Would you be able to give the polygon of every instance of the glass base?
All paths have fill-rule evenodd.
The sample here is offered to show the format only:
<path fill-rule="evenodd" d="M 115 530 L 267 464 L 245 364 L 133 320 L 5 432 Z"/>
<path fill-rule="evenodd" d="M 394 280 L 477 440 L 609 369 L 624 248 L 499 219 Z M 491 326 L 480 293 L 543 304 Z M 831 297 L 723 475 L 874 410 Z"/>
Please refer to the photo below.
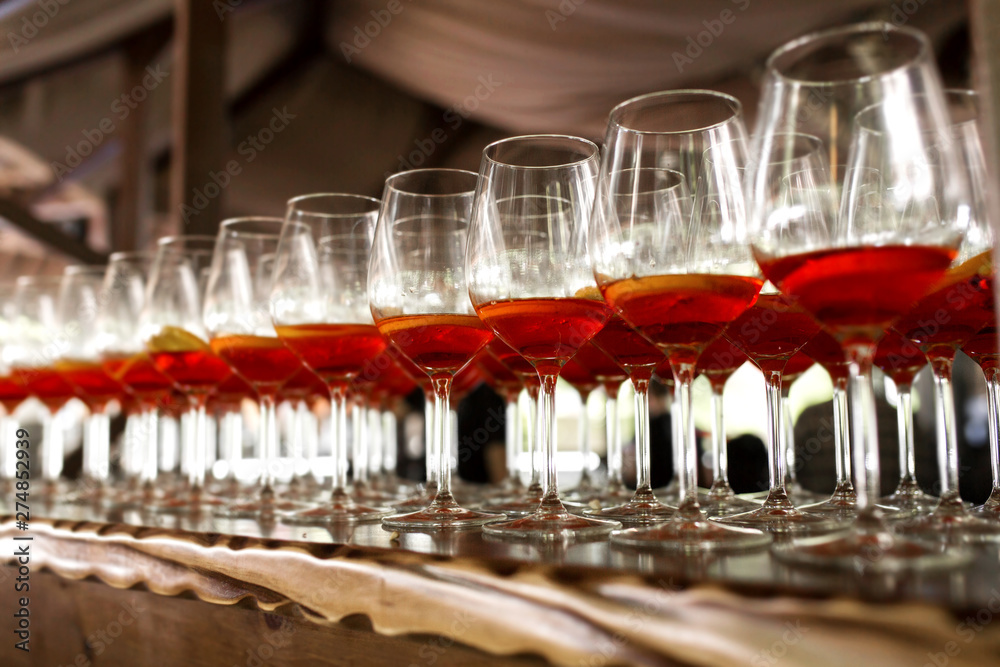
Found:
<path fill-rule="evenodd" d="M 284 513 L 279 513 L 280 519 L 283 523 L 295 525 L 320 525 L 332 523 L 352 523 L 371 522 L 379 520 L 393 511 L 388 508 L 374 507 L 356 503 L 342 488 L 331 493 L 331 498 L 324 503 L 296 511 Z"/>
<path fill-rule="evenodd" d="M 727 497 L 719 497 L 711 493 L 704 498 L 699 500 L 699 505 L 706 516 L 710 518 L 733 515 L 754 510 L 760 508 L 761 503 L 748 500 L 735 495 Z"/>
<path fill-rule="evenodd" d="M 923 514 L 933 512 L 939 503 L 940 499 L 922 491 L 917 482 L 901 481 L 893 493 L 880 499 L 880 503 L 907 512 Z"/>
<path fill-rule="evenodd" d="M 586 516 L 595 518 L 621 522 L 624 526 L 646 525 L 663 522 L 673 515 L 675 508 L 669 506 L 660 502 L 648 488 L 636 492 L 628 502 L 620 505 L 599 509 L 587 509 L 582 513 Z"/>
<path fill-rule="evenodd" d="M 932 514 L 921 516 L 911 516 L 891 523 L 894 532 L 905 536 L 934 541 L 944 541 L 951 544 L 966 543 L 1000 542 L 1000 523 L 975 516 L 968 510 L 963 502 L 957 498 L 941 500 Z"/>
<path fill-rule="evenodd" d="M 254 519 L 258 518 L 273 519 L 277 513 L 291 513 L 311 508 L 311 504 L 284 499 L 276 501 L 273 497 L 269 499 L 260 498 L 256 500 L 230 503 L 215 509 L 214 514 L 221 518 L 239 519 L 241 518 Z"/>
<path fill-rule="evenodd" d="M 212 511 L 225 504 L 226 500 L 203 491 L 193 491 L 189 491 L 158 497 L 143 505 L 142 510 L 146 512 L 169 514 L 197 514 Z"/>
<path fill-rule="evenodd" d="M 515 519 L 483 525 L 483 534 L 504 539 L 541 541 L 545 542 L 558 541 L 601 539 L 620 527 L 621 523 L 590 518 L 569 513 L 557 497 L 546 497 L 531 515 Z"/>
<path fill-rule="evenodd" d="M 819 567 L 877 573 L 894 572 L 909 570 L 930 570 L 960 567 L 971 562 L 971 554 L 966 551 L 952 548 L 946 550 L 943 544 L 935 544 L 912 541 L 889 533 L 884 527 L 864 530 L 855 525 L 847 534 L 841 534 L 793 540 L 773 546 L 772 552 L 779 561 L 792 565 Z"/>
<path fill-rule="evenodd" d="M 529 516 L 539 509 L 543 497 L 543 493 L 540 484 L 532 484 L 519 495 L 513 497 L 493 500 L 482 505 L 484 511 L 500 513 L 504 514 L 509 518 Z"/>
<path fill-rule="evenodd" d="M 445 499 L 438 498 L 429 506 L 419 511 L 409 513 L 392 515 L 382 519 L 382 527 L 388 530 L 411 531 L 418 531 L 432 529 L 456 529 L 476 527 L 492 522 L 505 520 L 506 516 L 502 514 L 482 512 L 462 508 L 450 496 Z"/>
<path fill-rule="evenodd" d="M 796 509 L 782 491 L 773 491 L 760 508 L 743 513 L 715 518 L 716 522 L 729 526 L 756 529 L 776 534 L 813 535 L 831 532 L 845 527 L 846 522 L 832 517 L 807 513 Z"/>
<path fill-rule="evenodd" d="M 611 537 L 611 544 L 630 548 L 697 554 L 709 552 L 740 551 L 757 549 L 765 547 L 771 543 L 772 537 L 758 530 L 724 526 L 708 519 L 697 506 L 677 510 L 672 520 L 652 527 L 631 528 L 613 533 Z"/>
<path fill-rule="evenodd" d="M 387 506 L 391 506 L 395 502 L 401 500 L 399 496 L 375 488 L 370 484 L 366 482 L 355 482 L 352 487 L 351 493 L 351 497 L 357 501 Z"/>
<path fill-rule="evenodd" d="M 993 492 L 984 504 L 976 507 L 971 512 L 973 515 L 983 519 L 1000 521 L 1000 489 L 994 488 Z"/>

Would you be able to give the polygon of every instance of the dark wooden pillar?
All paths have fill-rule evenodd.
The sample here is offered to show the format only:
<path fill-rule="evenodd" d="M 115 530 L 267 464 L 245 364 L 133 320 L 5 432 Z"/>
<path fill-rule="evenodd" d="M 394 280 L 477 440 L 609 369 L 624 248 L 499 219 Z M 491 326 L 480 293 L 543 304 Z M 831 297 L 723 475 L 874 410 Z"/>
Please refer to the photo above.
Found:
<path fill-rule="evenodd" d="M 189 234 L 214 234 L 220 221 L 221 201 L 223 194 L 211 179 L 210 173 L 222 169 L 226 147 L 227 127 L 225 111 L 224 86 L 225 21 L 233 13 L 217 11 L 220 4 L 203 0 L 176 0 L 175 27 L 175 55 L 173 76 L 173 148 L 171 168 L 170 216 L 177 221 L 177 232 Z"/>

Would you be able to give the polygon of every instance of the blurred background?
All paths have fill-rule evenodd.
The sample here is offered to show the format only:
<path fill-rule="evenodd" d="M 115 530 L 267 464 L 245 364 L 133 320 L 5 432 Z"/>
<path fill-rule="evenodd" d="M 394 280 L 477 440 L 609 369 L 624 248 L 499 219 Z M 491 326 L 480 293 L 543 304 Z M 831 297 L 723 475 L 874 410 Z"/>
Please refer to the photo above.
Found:
<path fill-rule="evenodd" d="M 506 135 L 544 132 L 576 134 L 600 141 L 610 107 L 634 95 L 670 88 L 699 87 L 729 91 L 743 102 L 748 125 L 752 128 L 762 62 L 775 47 L 811 30 L 863 20 L 881 20 L 925 30 L 932 38 L 947 85 L 969 87 L 970 57 L 966 3 L 950 0 L 703 0 L 697 3 L 674 0 L 351 0 L 4 0 L 0 12 L 0 282 L 23 274 L 58 273 L 69 263 L 100 263 L 110 251 L 151 247 L 157 237 L 172 233 L 215 233 L 219 220 L 239 214 L 281 215 L 288 197 L 309 192 L 346 191 L 379 196 L 386 175 L 413 167 L 446 166 L 477 170 L 483 146 Z M 815 366 L 791 389 L 801 482 L 817 491 L 833 485 L 832 437 L 817 439 L 832 420 L 829 378 Z M 764 489 L 763 380 L 749 365 L 730 380 L 726 398 L 727 427 L 734 442 L 734 484 L 740 491 Z M 985 390 L 979 369 L 963 356 L 955 366 L 964 497 L 979 503 L 989 491 Z M 937 480 L 929 371 L 916 385 L 918 476 L 930 490 Z M 884 488 L 891 489 L 898 474 L 892 385 L 881 396 Z M 561 454 L 571 457 L 582 412 L 575 391 L 564 385 L 559 396 Z M 665 484 L 670 475 L 668 413 L 654 400 L 654 483 Z M 501 472 L 495 461 L 503 448 L 495 443 L 459 460 L 466 476 L 483 479 Z M 497 398 L 481 388 L 463 405 L 461 428 L 466 434 Z M 603 401 L 596 393 L 589 404 L 596 452 L 604 453 Z M 619 401 L 626 442 L 633 432 L 628 392 Z M 708 388 L 702 385 L 697 398 L 701 426 L 708 428 Z M 404 442 L 403 453 L 420 454 Z"/>

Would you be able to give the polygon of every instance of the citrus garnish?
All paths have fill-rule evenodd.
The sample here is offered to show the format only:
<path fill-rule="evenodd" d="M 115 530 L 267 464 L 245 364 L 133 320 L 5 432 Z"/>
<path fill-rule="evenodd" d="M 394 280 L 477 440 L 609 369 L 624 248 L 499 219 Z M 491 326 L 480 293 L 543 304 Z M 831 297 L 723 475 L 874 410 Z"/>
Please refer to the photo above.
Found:
<path fill-rule="evenodd" d="M 147 348 L 152 352 L 187 352 L 199 350 L 209 350 L 210 346 L 199 337 L 179 327 L 173 326 L 165 326 L 159 333 L 150 338 L 147 342 Z"/>

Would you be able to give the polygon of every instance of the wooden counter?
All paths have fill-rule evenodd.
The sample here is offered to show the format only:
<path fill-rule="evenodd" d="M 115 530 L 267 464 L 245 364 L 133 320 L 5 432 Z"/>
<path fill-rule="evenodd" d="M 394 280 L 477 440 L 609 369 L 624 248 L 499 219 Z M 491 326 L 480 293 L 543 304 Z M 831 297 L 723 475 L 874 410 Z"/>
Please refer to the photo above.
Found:
<path fill-rule="evenodd" d="M 33 520 L 27 532 L 17 530 L 9 516 L 0 520 L 0 540 L 11 546 L 13 536 L 31 539 L 31 654 L 14 650 L 10 632 L 0 653 L 2 665 L 425 665 L 521 664 L 598 665 L 777 665 L 984 666 L 1000 661 L 1000 557 L 996 546 L 979 548 L 972 566 L 948 573 L 874 577 L 786 567 L 765 552 L 692 560 L 621 550 L 600 542 L 548 548 L 485 540 L 479 531 L 453 533 L 445 537 L 404 533 L 395 541 L 375 523 L 337 532 L 277 524 L 262 530 L 255 522 L 154 517 L 157 526 L 142 526 L 139 514 L 119 514 L 107 522 L 81 508 L 64 507 L 49 513 L 73 519 Z M 15 604 L 13 565 L 0 566 L 0 599 L 8 627 Z M 3 548 L 1 562 L 10 563 L 13 548 Z"/>

